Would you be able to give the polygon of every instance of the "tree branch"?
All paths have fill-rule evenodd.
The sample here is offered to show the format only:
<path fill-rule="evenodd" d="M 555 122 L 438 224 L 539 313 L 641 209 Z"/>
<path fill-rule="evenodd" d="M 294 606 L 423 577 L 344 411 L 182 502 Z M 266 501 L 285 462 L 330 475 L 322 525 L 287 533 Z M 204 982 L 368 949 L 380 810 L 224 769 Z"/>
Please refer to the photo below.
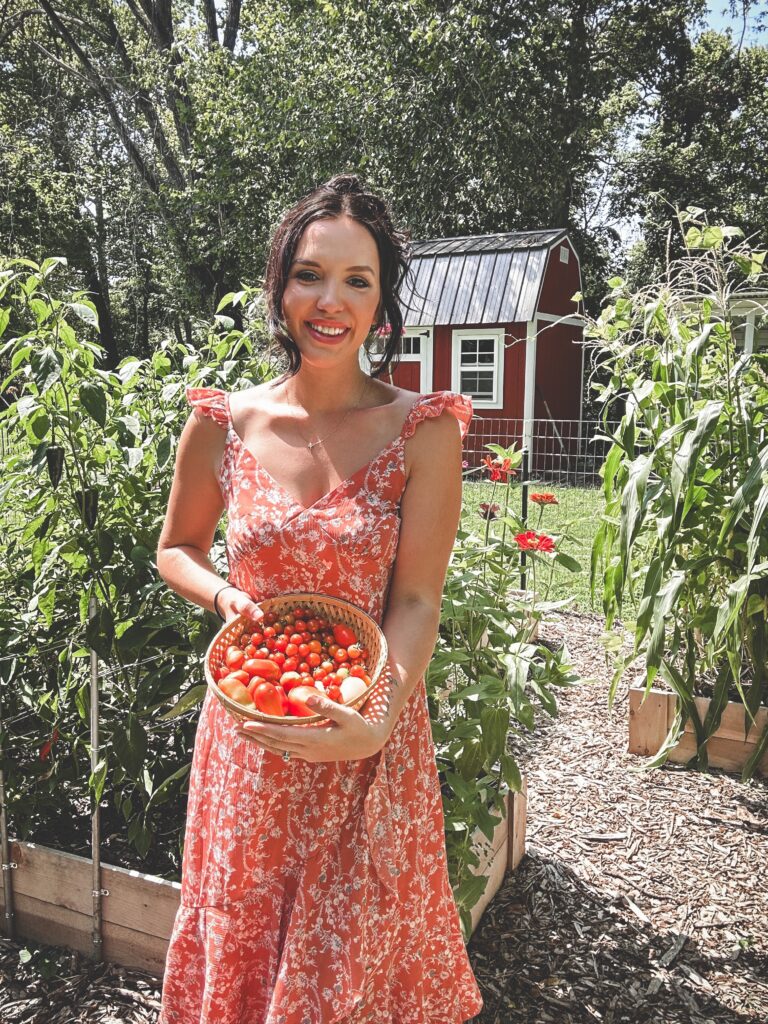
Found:
<path fill-rule="evenodd" d="M 29 16 L 37 14 L 41 15 L 45 13 L 41 8 L 33 8 L 19 12 L 11 17 L 7 27 L 0 35 L 0 47 L 18 26 Z"/>
<path fill-rule="evenodd" d="M 102 99 L 117 133 L 132 163 L 147 186 L 156 195 L 160 190 L 160 182 L 154 171 L 146 161 L 131 137 L 130 129 L 123 120 L 113 98 L 105 86 L 103 77 L 92 64 L 89 58 L 71 34 L 48 0 L 39 0 L 52 25 L 80 62 L 91 85 Z"/>
<path fill-rule="evenodd" d="M 210 50 L 214 46 L 218 46 L 219 42 L 217 20 L 217 14 L 214 0 L 202 0 L 202 4 L 206 22 L 206 27 L 208 39 L 208 46 Z"/>
<path fill-rule="evenodd" d="M 229 0 L 224 31 L 223 46 L 233 53 L 239 30 L 239 26 L 241 11 L 241 0 Z"/>

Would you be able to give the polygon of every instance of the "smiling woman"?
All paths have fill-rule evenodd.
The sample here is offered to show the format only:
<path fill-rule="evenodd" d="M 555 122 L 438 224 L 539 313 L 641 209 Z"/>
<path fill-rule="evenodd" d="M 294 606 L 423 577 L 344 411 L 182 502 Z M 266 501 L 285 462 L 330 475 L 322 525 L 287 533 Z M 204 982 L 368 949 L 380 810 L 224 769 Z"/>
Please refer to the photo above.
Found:
<path fill-rule="evenodd" d="M 190 777 L 181 898 L 167 957 L 159 1024 L 460 1024 L 477 1014 L 483 1004 L 465 949 L 448 876 L 442 804 L 423 677 L 436 643 L 444 581 L 461 511 L 461 445 L 473 412 L 470 400 L 449 390 L 414 396 L 361 371 L 359 350 L 386 315 L 392 328 L 386 359 L 394 358 L 403 328 L 397 294 L 405 265 L 404 236 L 394 230 L 382 199 L 367 193 L 355 176 L 339 175 L 289 211 L 274 235 L 265 290 L 275 339 L 288 353 L 290 369 L 275 381 L 230 394 L 210 386 L 186 389 L 193 411 L 182 433 L 156 564 L 172 589 L 230 621 L 240 614 L 252 620 L 252 637 L 279 661 L 281 640 L 261 624 L 260 599 L 296 592 L 328 594 L 359 605 L 379 623 L 387 639 L 390 659 L 376 691 L 359 711 L 329 699 L 345 666 L 297 664 L 309 685 L 319 684 L 315 708 L 325 719 L 305 728 L 260 722 L 239 727 L 209 691 L 202 708 Z M 220 578 L 208 557 L 212 539 L 226 507 L 229 580 Z"/>

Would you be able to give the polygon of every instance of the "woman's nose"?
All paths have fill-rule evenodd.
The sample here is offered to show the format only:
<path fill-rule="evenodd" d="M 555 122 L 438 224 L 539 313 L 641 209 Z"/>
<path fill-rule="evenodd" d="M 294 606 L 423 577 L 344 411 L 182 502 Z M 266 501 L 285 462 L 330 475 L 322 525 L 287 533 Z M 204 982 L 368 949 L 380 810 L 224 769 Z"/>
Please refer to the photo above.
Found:
<path fill-rule="evenodd" d="M 331 283 L 327 283 L 322 290 L 317 300 L 317 308 L 327 311 L 335 311 L 341 309 L 343 304 L 338 286 Z"/>

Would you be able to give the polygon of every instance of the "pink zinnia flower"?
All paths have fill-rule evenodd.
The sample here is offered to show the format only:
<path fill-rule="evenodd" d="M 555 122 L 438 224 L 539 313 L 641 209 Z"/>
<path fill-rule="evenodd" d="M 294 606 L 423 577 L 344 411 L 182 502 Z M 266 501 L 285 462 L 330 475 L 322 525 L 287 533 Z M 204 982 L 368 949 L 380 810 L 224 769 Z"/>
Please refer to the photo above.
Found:
<path fill-rule="evenodd" d="M 490 504 L 485 501 L 478 506 L 481 516 L 487 520 L 491 520 L 497 518 L 500 511 L 500 505 L 497 503 Z"/>

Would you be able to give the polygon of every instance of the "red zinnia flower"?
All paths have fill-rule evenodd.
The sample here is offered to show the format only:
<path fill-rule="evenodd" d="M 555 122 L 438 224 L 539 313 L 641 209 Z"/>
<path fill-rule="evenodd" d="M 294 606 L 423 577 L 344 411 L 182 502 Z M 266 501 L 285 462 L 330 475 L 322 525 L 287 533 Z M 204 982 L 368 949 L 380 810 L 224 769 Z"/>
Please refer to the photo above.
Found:
<path fill-rule="evenodd" d="M 542 506 L 545 505 L 560 504 L 553 493 L 547 492 L 543 493 L 532 493 L 530 496 L 530 500 L 535 503 Z"/>
<path fill-rule="evenodd" d="M 502 460 L 498 458 L 492 460 L 489 456 L 484 456 L 483 462 L 490 472 L 490 477 L 491 481 L 496 481 L 507 478 L 511 475 L 516 475 L 516 471 L 511 468 L 511 459 L 507 457 Z"/>
<path fill-rule="evenodd" d="M 551 553 L 555 551 L 555 543 L 552 538 L 544 534 L 539 534 L 532 530 L 527 531 L 516 535 L 515 539 L 520 549 L 524 551 L 541 551 L 547 553 Z"/>
<path fill-rule="evenodd" d="M 497 518 L 500 511 L 500 505 L 497 503 L 490 504 L 485 502 L 479 504 L 479 511 L 483 518 L 489 520 Z"/>

